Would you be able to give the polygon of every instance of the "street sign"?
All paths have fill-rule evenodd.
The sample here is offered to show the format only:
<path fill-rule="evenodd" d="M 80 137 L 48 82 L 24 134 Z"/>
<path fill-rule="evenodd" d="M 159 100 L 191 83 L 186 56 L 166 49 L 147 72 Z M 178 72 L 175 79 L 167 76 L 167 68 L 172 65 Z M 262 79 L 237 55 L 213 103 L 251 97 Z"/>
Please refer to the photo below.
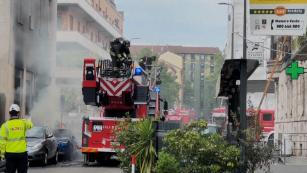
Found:
<path fill-rule="evenodd" d="M 248 59 L 255 59 L 259 60 L 260 63 L 262 63 L 264 58 L 264 42 L 248 42 L 247 45 L 247 55 Z"/>
<path fill-rule="evenodd" d="M 292 80 L 297 80 L 300 74 L 304 74 L 304 67 L 300 67 L 298 64 L 298 61 L 294 61 L 290 66 L 286 68 L 286 74 L 290 76 Z"/>
<path fill-rule="evenodd" d="M 155 88 L 154 86 L 154 92 L 159 93 L 160 93 L 160 87 L 156 86 Z"/>
<path fill-rule="evenodd" d="M 306 32 L 307 14 L 307 0 L 250 0 L 250 21 L 251 33 L 255 35 L 287 35 L 292 36 L 297 35 L 302 35 Z"/>

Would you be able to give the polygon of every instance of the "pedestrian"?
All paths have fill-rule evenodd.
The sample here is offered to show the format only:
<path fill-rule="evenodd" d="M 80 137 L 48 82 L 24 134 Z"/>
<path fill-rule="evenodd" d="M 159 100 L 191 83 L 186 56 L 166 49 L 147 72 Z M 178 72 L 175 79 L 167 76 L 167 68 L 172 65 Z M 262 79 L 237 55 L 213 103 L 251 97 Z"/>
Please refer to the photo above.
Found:
<path fill-rule="evenodd" d="M 10 117 L 11 118 L 7 121 L 1 126 L 0 133 L 1 154 L 5 156 L 7 173 L 16 173 L 16 169 L 18 173 L 27 173 L 28 165 L 27 145 L 26 142 L 26 131 L 31 128 L 32 128 L 33 124 L 32 124 L 31 120 L 21 119 L 20 114 L 20 107 L 16 104 L 12 104 L 9 110 Z"/>

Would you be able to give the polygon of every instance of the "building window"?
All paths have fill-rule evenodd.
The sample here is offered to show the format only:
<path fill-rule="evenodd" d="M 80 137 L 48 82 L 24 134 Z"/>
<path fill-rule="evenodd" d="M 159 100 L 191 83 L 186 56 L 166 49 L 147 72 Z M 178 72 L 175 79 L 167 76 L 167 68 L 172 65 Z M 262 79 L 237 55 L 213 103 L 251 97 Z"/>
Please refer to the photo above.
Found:
<path fill-rule="evenodd" d="M 191 63 L 191 71 L 195 71 L 195 63 Z"/>
<path fill-rule="evenodd" d="M 214 65 L 210 65 L 210 73 L 214 73 Z"/>
<path fill-rule="evenodd" d="M 191 81 L 193 82 L 195 79 L 195 75 L 194 71 L 191 71 Z"/>
<path fill-rule="evenodd" d="M 81 24 L 79 20 L 78 23 L 78 32 L 81 32 Z"/>
<path fill-rule="evenodd" d="M 59 15 L 57 17 L 57 29 L 60 30 L 62 29 L 62 17 L 63 16 Z"/>
<path fill-rule="evenodd" d="M 70 27 L 71 32 L 73 29 L 74 20 L 72 15 L 71 14 L 69 18 L 71 19 L 69 19 Z"/>
<path fill-rule="evenodd" d="M 210 58 L 210 64 L 214 64 L 214 57 L 212 55 Z"/>
<path fill-rule="evenodd" d="M 84 24 L 83 26 L 82 33 L 85 33 L 86 32 L 86 28 Z"/>
<path fill-rule="evenodd" d="M 90 38 L 92 42 L 94 40 L 94 36 L 92 35 L 94 35 L 92 31 L 91 34 Z"/>
<path fill-rule="evenodd" d="M 201 57 L 201 61 L 204 62 L 205 60 L 205 55 L 200 55 Z"/>
<path fill-rule="evenodd" d="M 195 62 L 195 55 L 193 53 L 191 56 L 191 62 Z"/>
<path fill-rule="evenodd" d="M 205 68 L 205 63 L 203 62 L 201 62 L 200 66 L 201 68 L 201 70 L 202 72 Z"/>

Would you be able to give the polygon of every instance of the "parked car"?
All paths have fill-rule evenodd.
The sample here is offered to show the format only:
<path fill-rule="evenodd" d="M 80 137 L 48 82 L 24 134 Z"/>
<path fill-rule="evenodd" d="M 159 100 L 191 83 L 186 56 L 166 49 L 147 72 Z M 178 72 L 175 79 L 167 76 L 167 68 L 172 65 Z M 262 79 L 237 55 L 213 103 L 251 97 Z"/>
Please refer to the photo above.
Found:
<path fill-rule="evenodd" d="M 53 134 L 48 127 L 33 127 L 32 129 L 28 130 L 26 136 L 27 144 L 27 148 L 29 160 L 30 163 L 35 161 L 39 161 L 42 165 L 47 165 L 49 161 L 50 161 L 55 164 L 58 162 L 58 155 L 57 144 L 58 146 L 56 139 Z"/>
<path fill-rule="evenodd" d="M 73 157 L 77 152 L 79 147 L 76 141 L 75 135 L 74 137 L 72 133 L 69 129 L 56 129 L 54 132 L 54 137 L 55 135 L 58 145 L 58 149 L 59 155 L 63 157 L 65 159 L 71 160 Z"/>

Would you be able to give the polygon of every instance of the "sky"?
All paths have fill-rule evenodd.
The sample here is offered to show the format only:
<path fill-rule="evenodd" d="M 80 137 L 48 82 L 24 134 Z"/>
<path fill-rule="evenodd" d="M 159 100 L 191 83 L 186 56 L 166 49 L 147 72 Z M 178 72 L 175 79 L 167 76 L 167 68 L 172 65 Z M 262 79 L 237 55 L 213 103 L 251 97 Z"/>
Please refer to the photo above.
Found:
<path fill-rule="evenodd" d="M 131 44 L 149 44 L 172 45 L 198 46 L 219 47 L 222 51 L 226 43 L 227 31 L 227 13 L 228 7 L 217 5 L 218 2 L 226 2 L 229 0 L 150 0 L 116 0 L 118 10 L 124 11 L 125 18 L 124 25 L 124 37 L 131 40 Z"/>

